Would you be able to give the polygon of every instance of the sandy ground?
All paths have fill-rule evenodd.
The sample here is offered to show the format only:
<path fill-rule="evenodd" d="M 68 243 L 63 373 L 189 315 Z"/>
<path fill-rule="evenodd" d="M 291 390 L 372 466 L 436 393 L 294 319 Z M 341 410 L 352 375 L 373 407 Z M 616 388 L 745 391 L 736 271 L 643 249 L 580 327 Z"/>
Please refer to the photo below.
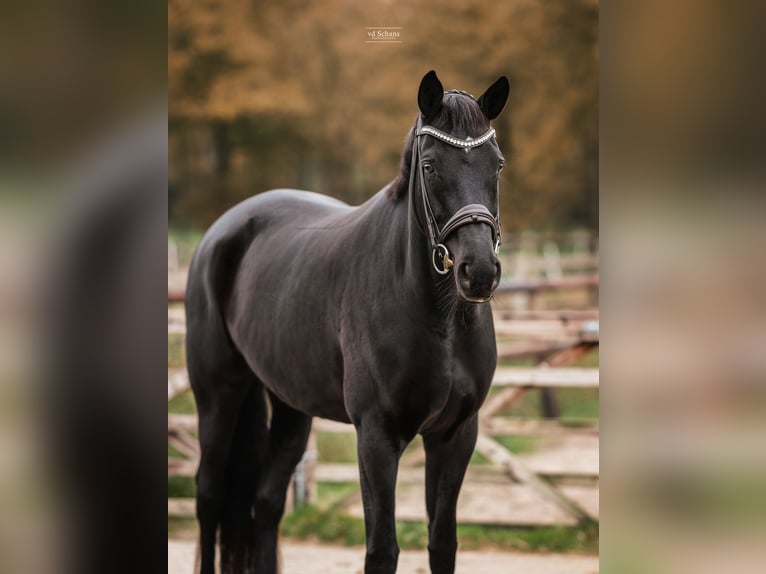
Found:
<path fill-rule="evenodd" d="M 599 571 L 598 557 L 554 554 L 531 554 L 493 551 L 460 551 L 458 555 L 456 572 L 476 574 L 593 574 Z M 282 560 L 282 574 L 363 574 L 364 549 L 297 543 L 281 544 Z M 195 556 L 195 542 L 168 540 L 168 574 L 192 574 Z M 397 574 L 429 574 L 428 561 L 426 551 L 401 551 Z"/>

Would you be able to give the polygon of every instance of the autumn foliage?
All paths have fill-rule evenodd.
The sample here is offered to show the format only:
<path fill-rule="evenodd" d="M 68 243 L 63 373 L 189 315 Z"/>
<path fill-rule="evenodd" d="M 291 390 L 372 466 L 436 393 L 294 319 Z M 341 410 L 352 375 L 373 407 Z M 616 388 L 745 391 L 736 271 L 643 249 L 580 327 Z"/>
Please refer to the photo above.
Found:
<path fill-rule="evenodd" d="M 543 229 L 598 228 L 598 3 L 594 0 L 526 0 L 463 2 L 412 2 L 325 0 L 321 3 L 298 0 L 270 3 L 241 0 L 169 0 L 169 68 L 170 216 L 174 225 L 205 226 L 236 201 L 273 187 L 306 188 L 359 204 L 396 176 L 406 133 L 415 119 L 417 85 L 425 72 L 435 68 L 447 89 L 460 88 L 478 95 L 502 73 L 511 79 L 511 95 L 505 112 L 494 123 L 500 144 L 508 160 L 502 183 L 502 215 L 505 229 Z M 399 43 L 367 43 L 369 27 L 398 27 Z"/>

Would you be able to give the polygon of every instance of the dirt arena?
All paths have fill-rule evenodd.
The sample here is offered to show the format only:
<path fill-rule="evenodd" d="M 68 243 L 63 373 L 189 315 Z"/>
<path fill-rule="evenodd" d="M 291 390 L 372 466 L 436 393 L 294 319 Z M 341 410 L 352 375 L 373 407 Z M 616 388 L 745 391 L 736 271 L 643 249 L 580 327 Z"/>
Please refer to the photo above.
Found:
<path fill-rule="evenodd" d="M 491 551 L 462 551 L 458 553 L 457 573 L 506 574 L 513 572 L 528 574 L 596 574 L 599 570 L 598 557 L 554 554 L 537 554 Z M 364 547 L 351 548 L 303 543 L 287 543 L 281 545 L 282 555 L 282 574 L 363 574 Z M 192 574 L 195 556 L 195 542 L 170 540 L 168 544 L 168 574 Z M 429 574 L 427 551 L 401 551 L 397 574 Z"/>

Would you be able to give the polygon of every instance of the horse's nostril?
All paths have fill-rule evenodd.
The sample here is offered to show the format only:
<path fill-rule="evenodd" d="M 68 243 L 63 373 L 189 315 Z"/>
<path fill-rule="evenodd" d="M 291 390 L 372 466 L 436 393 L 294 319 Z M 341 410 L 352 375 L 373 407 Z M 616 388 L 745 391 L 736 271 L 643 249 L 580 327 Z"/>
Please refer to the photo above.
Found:
<path fill-rule="evenodd" d="M 470 268 L 469 264 L 465 262 L 461 262 L 458 266 L 458 279 L 461 285 L 465 288 L 470 288 L 470 277 L 469 279 Z"/>

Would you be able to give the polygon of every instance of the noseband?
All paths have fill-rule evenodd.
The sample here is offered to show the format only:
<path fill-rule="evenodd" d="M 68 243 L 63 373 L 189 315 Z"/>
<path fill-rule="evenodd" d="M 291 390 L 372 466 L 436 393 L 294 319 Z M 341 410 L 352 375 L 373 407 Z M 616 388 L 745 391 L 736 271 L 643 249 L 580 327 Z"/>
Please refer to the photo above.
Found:
<path fill-rule="evenodd" d="M 465 225 L 476 223 L 486 223 L 492 228 L 496 254 L 501 242 L 501 234 L 499 216 L 499 196 L 498 200 L 498 212 L 496 216 L 492 215 L 488 208 L 480 204 L 469 204 L 462 207 L 450 217 L 444 225 L 440 228 L 435 218 L 425 184 L 425 175 L 421 171 L 419 179 L 428 234 L 432 250 L 431 261 L 436 272 L 445 276 L 453 266 L 454 261 L 445 243 L 446 239 L 459 228 Z M 420 160 L 420 137 L 425 136 L 430 136 L 459 149 L 469 150 L 482 145 L 495 136 L 495 130 L 491 128 L 481 136 L 475 139 L 471 138 L 461 139 L 429 126 L 422 126 L 422 120 L 420 115 L 417 122 L 412 154 L 412 160 L 409 187 L 409 194 L 413 192 L 416 168 Z"/>

